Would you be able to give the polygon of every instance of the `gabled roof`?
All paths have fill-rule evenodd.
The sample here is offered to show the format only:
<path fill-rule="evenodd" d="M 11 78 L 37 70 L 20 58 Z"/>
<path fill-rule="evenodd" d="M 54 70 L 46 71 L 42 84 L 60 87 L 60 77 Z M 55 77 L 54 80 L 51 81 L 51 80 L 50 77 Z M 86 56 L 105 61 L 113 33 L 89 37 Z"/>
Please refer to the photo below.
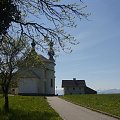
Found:
<path fill-rule="evenodd" d="M 45 63 L 47 63 L 51 64 L 51 63 L 55 65 L 56 64 L 52 61 L 46 58 L 42 55 L 40 54 L 36 54 L 38 53 L 34 50 L 36 49 L 31 49 L 31 51 L 27 54 L 26 58 L 21 61 L 20 61 L 19 65 L 20 63 L 20 68 L 23 67 L 29 67 L 33 66 L 38 67 L 40 64 L 40 66 L 44 66 L 45 68 Z"/>
<path fill-rule="evenodd" d="M 30 53 L 28 54 L 27 59 L 31 59 L 32 57 L 32 59 L 37 60 L 34 58 L 38 58 L 38 60 L 46 62 L 53 62 L 51 61 L 43 56 L 44 55 L 38 54 L 37 53 L 35 50 L 36 49 L 31 49 Z"/>
<path fill-rule="evenodd" d="M 62 80 L 62 87 L 77 87 L 86 86 L 85 80 Z"/>
<path fill-rule="evenodd" d="M 44 57 L 44 56 L 40 54 L 38 55 L 40 60 L 46 62 L 54 62 L 50 60 Z"/>

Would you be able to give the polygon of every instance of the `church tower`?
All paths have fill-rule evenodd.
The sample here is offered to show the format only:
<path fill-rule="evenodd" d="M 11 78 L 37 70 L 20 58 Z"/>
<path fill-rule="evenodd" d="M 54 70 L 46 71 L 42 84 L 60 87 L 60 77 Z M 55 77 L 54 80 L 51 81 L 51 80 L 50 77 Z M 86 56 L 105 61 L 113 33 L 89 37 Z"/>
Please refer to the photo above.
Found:
<path fill-rule="evenodd" d="M 53 42 L 51 40 L 49 44 L 48 43 L 49 47 L 48 53 L 49 57 L 49 60 L 53 61 L 54 62 L 55 62 L 54 58 L 53 58 L 55 54 L 53 48 Z"/>

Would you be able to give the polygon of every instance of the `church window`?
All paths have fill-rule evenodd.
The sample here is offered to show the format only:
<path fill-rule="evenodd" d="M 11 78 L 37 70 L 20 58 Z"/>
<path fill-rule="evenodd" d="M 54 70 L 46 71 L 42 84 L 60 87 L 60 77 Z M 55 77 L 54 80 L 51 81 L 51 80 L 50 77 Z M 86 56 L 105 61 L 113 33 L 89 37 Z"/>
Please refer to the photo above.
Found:
<path fill-rule="evenodd" d="M 53 79 L 51 79 L 51 87 L 53 87 Z"/>

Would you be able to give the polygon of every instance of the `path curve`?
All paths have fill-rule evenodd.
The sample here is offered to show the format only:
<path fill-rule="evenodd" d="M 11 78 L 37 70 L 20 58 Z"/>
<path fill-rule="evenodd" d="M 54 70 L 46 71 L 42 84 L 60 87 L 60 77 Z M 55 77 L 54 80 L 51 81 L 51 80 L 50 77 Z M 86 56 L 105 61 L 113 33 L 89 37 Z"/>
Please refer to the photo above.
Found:
<path fill-rule="evenodd" d="M 62 120 L 119 120 L 117 119 L 103 114 L 90 110 L 85 108 L 71 103 L 57 97 L 47 97 L 47 99 L 52 108 L 64 119 Z"/>

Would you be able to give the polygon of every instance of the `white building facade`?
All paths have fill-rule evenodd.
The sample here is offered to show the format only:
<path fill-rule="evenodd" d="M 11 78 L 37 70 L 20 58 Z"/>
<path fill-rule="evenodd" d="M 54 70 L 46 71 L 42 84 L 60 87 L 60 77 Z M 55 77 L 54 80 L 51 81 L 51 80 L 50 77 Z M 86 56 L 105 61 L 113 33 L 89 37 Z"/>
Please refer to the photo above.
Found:
<path fill-rule="evenodd" d="M 41 55 L 38 55 L 35 50 L 35 44 L 33 40 L 31 52 L 29 53 L 27 58 L 23 61 L 23 64 L 18 71 L 18 76 L 19 76 L 17 81 L 18 85 L 18 94 L 27 95 L 55 95 L 55 62 L 53 58 L 53 54 L 54 55 L 52 52 L 52 56 L 50 53 L 52 51 L 49 51 L 49 58 L 50 59 L 48 59 Z"/>

